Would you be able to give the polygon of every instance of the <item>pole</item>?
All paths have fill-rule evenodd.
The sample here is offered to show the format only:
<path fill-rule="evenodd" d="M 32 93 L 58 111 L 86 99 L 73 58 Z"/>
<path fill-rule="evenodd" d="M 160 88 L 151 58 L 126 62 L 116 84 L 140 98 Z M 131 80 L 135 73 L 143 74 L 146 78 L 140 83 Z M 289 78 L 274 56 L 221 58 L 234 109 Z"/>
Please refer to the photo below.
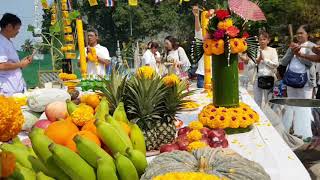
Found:
<path fill-rule="evenodd" d="M 211 77 L 211 57 L 204 54 L 204 68 L 205 72 L 204 77 L 204 87 L 206 91 L 211 91 L 212 86 Z M 201 14 L 201 18 L 202 34 L 204 38 L 208 32 L 207 33 L 207 29 L 209 22 L 209 18 L 207 17 L 208 11 L 203 11 Z"/>

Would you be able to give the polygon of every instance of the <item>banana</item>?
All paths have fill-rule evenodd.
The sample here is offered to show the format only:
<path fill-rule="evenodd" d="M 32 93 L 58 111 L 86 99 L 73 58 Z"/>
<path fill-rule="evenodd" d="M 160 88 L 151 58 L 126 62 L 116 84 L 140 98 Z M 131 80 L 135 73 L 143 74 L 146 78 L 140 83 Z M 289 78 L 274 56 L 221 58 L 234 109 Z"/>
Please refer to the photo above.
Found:
<path fill-rule="evenodd" d="M 97 180 L 118 180 L 118 178 L 116 172 L 110 165 L 110 164 L 106 159 L 100 158 L 97 161 Z"/>
<path fill-rule="evenodd" d="M 75 103 L 70 100 L 66 100 L 68 114 L 71 115 L 74 110 L 78 107 Z"/>
<path fill-rule="evenodd" d="M 95 117 L 97 119 L 105 121 L 105 117 L 108 113 L 109 115 L 109 107 L 108 102 L 106 98 L 107 97 L 103 97 L 98 106 L 96 110 Z"/>
<path fill-rule="evenodd" d="M 20 180 L 36 180 L 36 176 L 35 172 L 30 169 L 25 167 L 19 163 L 16 163 L 16 168 L 14 172 L 9 178 L 9 179 Z"/>
<path fill-rule="evenodd" d="M 125 154 L 126 149 L 129 147 L 123 137 L 122 137 L 117 129 L 109 123 L 97 120 L 96 119 L 95 123 L 97 130 L 98 135 L 103 142 L 108 146 L 112 153 L 113 154 L 119 152 L 123 154 Z"/>
<path fill-rule="evenodd" d="M 49 174 L 49 172 L 47 168 L 38 158 L 31 156 L 29 156 L 28 159 L 31 163 L 32 165 L 32 169 L 36 172 L 42 172 L 46 174 Z"/>
<path fill-rule="evenodd" d="M 132 162 L 128 158 L 123 155 L 119 153 L 116 153 L 115 156 L 115 160 L 118 173 L 120 177 L 120 180 L 139 180 L 139 177 L 136 169 Z"/>
<path fill-rule="evenodd" d="M 123 128 L 121 124 L 120 125 L 119 121 L 116 121 L 112 116 L 108 115 L 107 114 L 106 121 L 107 122 L 109 123 L 117 129 L 120 135 L 125 141 L 128 147 L 129 146 L 131 148 L 133 147 L 131 142 L 130 138 L 126 132 Z"/>
<path fill-rule="evenodd" d="M 92 166 L 95 168 L 97 168 L 97 158 L 99 157 L 105 161 L 108 166 L 112 167 L 112 168 L 116 173 L 116 170 L 113 158 L 105 151 L 99 146 L 95 143 L 89 140 L 78 135 L 76 135 L 73 140 L 76 144 L 79 155 L 85 160 Z"/>
<path fill-rule="evenodd" d="M 49 151 L 48 146 L 54 142 L 45 135 L 44 134 L 44 130 L 39 128 L 33 128 L 32 132 L 29 135 L 30 141 L 31 139 L 33 149 L 41 161 L 46 167 L 48 171 L 48 175 L 57 179 L 66 180 L 70 179 L 66 173 L 56 165 L 54 161 L 53 162 L 52 153 Z"/>
<path fill-rule="evenodd" d="M 148 164 L 146 158 L 146 157 L 143 153 L 138 150 L 136 150 L 128 148 L 126 152 L 127 152 L 127 156 L 131 161 L 135 167 L 137 171 L 139 176 L 143 174 L 144 173 L 146 168 Z"/>
<path fill-rule="evenodd" d="M 146 148 L 144 136 L 141 130 L 137 124 L 132 124 L 131 127 L 130 138 L 132 143 L 133 149 L 138 150 L 144 154 L 146 157 Z"/>
<path fill-rule="evenodd" d="M 23 149 L 17 147 L 11 144 L 5 143 L 1 145 L 0 149 L 3 151 L 7 151 L 13 153 L 15 155 L 17 162 L 18 162 L 23 166 L 27 168 L 32 169 L 32 165 L 30 161 L 28 159 L 29 156 L 31 156 L 29 151 L 27 151 Z"/>
<path fill-rule="evenodd" d="M 38 172 L 36 175 L 36 180 L 54 180 L 54 178 L 47 176 L 42 172 Z"/>
<path fill-rule="evenodd" d="M 114 119 L 118 121 L 122 121 L 126 123 L 130 123 L 129 122 L 127 118 L 124 107 L 124 103 L 122 102 L 120 102 L 115 110 L 113 114 Z"/>
<path fill-rule="evenodd" d="M 82 159 L 79 155 L 68 148 L 61 145 L 55 144 L 53 143 L 49 145 L 49 149 L 52 153 L 53 159 L 55 163 L 61 167 L 66 174 L 70 176 L 72 180 L 95 180 L 96 176 L 94 170 L 90 165 L 86 163 L 86 161 Z"/>

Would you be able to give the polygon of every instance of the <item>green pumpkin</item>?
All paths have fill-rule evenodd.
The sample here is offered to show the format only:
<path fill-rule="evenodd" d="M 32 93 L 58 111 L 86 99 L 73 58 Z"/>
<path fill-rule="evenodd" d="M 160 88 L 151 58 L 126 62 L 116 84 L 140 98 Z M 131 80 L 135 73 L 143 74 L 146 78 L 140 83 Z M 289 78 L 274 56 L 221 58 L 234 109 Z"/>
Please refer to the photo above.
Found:
<path fill-rule="evenodd" d="M 184 151 L 172 151 L 174 152 L 160 154 L 159 156 L 152 160 L 148 167 L 143 175 L 140 180 L 152 180 L 152 178 L 157 176 L 163 174 L 171 172 L 203 172 L 209 174 L 213 174 L 222 178 L 227 178 L 231 180 L 270 180 L 270 176 L 266 173 L 262 166 L 258 164 L 243 157 L 234 151 L 230 149 L 214 148 L 203 148 L 195 151 L 191 153 Z"/>

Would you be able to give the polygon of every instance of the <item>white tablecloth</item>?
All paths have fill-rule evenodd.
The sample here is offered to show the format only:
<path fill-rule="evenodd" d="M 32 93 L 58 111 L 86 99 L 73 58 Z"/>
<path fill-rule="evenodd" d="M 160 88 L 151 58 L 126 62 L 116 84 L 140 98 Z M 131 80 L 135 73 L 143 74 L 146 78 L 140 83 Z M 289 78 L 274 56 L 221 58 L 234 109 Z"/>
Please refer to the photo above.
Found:
<path fill-rule="evenodd" d="M 246 90 L 240 88 L 241 96 L 242 101 L 250 106 L 260 114 L 260 122 L 254 125 L 254 128 L 249 132 L 240 134 L 230 135 L 227 138 L 229 142 L 230 148 L 234 150 L 246 158 L 256 162 L 263 166 L 266 171 L 270 176 L 272 180 L 311 180 L 309 174 L 300 161 L 293 152 L 282 139 L 265 115 L 247 92 Z M 199 91 L 190 98 L 198 102 L 202 106 L 196 111 L 188 112 L 184 112 L 178 115 L 178 118 L 184 121 L 184 125 L 186 125 L 190 122 L 197 119 L 197 117 L 202 107 L 212 102 L 211 98 L 207 98 L 207 94 L 203 94 Z M 148 157 L 148 161 L 150 161 L 155 157 Z"/>

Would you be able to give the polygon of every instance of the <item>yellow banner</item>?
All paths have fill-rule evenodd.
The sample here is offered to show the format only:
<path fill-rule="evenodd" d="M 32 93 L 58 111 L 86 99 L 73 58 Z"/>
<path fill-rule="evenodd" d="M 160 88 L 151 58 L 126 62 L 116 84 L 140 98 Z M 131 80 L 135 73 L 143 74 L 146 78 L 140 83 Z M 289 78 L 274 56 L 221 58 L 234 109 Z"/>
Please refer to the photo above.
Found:
<path fill-rule="evenodd" d="M 138 4 L 138 0 L 129 0 L 129 6 L 137 6 Z"/>
<path fill-rule="evenodd" d="M 98 5 L 97 0 L 88 0 L 90 5 L 90 6 L 94 6 Z"/>

